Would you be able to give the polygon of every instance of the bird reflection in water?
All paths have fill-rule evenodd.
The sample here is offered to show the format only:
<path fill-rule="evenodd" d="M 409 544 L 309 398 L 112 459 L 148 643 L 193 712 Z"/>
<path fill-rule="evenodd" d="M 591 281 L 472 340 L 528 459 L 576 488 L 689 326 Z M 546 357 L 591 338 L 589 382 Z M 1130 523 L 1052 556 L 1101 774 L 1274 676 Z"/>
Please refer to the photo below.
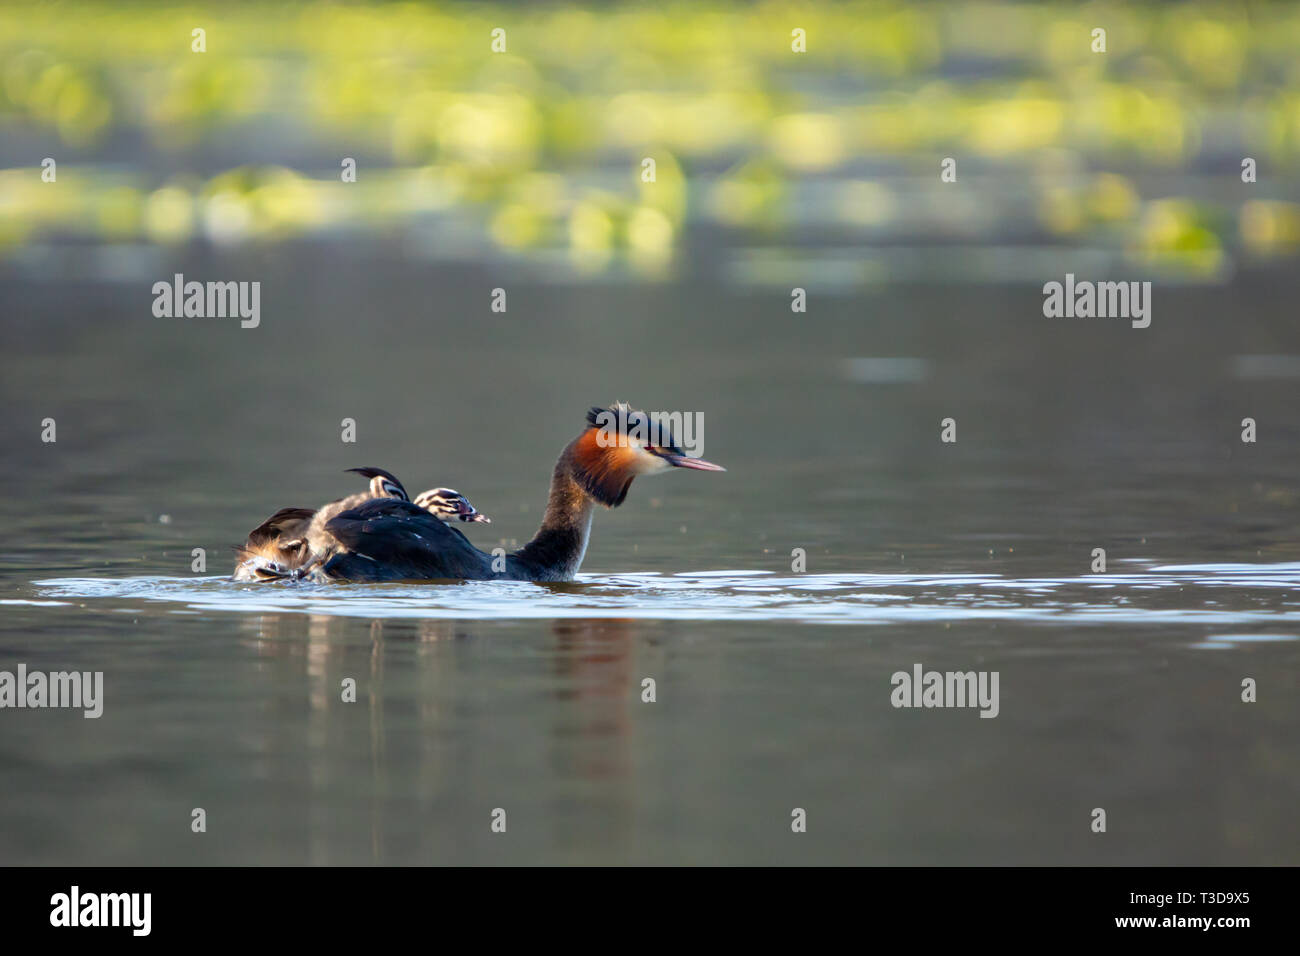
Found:
<path fill-rule="evenodd" d="M 635 727 L 657 705 L 642 701 L 642 680 L 662 677 L 654 639 L 658 623 L 623 619 L 571 619 L 548 622 L 544 631 L 471 621 L 349 618 L 329 615 L 266 614 L 241 624 L 257 652 L 269 702 L 256 747 L 262 772 L 303 793 L 308 861 L 329 864 L 349 830 L 368 812 L 368 857 L 385 863 L 386 849 L 405 859 L 427 830 L 410 808 L 424 805 L 431 812 L 454 812 L 522 763 L 542 756 L 552 785 L 542 793 L 503 794 L 499 802 L 527 798 L 550 824 L 555 845 L 584 846 L 595 838 L 617 845 L 629 839 L 636 805 L 637 768 L 633 753 Z M 514 696 L 502 698 L 491 641 L 539 640 L 536 681 Z M 355 698 L 349 696 L 344 681 L 355 680 Z M 549 703 L 537 704 L 538 681 Z"/>

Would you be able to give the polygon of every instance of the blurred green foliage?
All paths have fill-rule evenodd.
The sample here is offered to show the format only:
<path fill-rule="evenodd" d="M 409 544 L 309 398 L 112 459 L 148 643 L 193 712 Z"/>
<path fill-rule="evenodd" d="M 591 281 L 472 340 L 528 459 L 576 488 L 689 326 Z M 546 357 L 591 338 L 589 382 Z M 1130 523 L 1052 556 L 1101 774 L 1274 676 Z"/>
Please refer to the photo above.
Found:
<path fill-rule="evenodd" d="M 1278 4 L 769 3 L 686 3 L 615 5 L 226 4 L 210 9 L 75 2 L 0 8 L 0 138 L 7 170 L 0 170 L 0 251 L 42 235 L 87 234 L 109 241 L 264 241 L 326 229 L 375 228 L 453 209 L 473 209 L 487 241 L 508 252 L 561 247 L 580 271 L 625 261 L 650 275 L 667 271 L 689 220 L 705 220 L 776 240 L 806 218 L 798 186 L 820 178 L 834 189 L 843 227 L 886 231 L 907 223 L 908 209 L 893 199 L 896 183 L 936 181 L 941 156 L 960 157 L 964 174 L 1003 172 L 1031 196 L 1035 225 L 1063 241 L 1114 241 L 1138 259 L 1196 273 L 1215 273 L 1229 244 L 1263 256 L 1295 251 L 1300 218 L 1292 180 L 1234 201 L 1146 189 L 1140 184 L 1195 175 L 1239 184 L 1240 157 L 1253 156 L 1264 170 L 1294 170 L 1300 145 L 1300 8 Z M 338 163 L 346 155 L 359 160 L 358 184 L 340 190 Z M 238 157 L 226 173 L 198 175 L 207 156 Z M 59 158 L 58 189 L 39 179 L 44 156 Z M 655 183 L 640 179 L 643 157 L 656 160 Z M 1094 53 L 1091 32 L 1106 29 L 1107 51 Z M 795 28 L 807 36 L 807 53 L 791 51 Z M 505 53 L 490 48 L 495 28 L 505 30 Z M 195 28 L 205 30 L 205 53 L 191 50 Z"/>

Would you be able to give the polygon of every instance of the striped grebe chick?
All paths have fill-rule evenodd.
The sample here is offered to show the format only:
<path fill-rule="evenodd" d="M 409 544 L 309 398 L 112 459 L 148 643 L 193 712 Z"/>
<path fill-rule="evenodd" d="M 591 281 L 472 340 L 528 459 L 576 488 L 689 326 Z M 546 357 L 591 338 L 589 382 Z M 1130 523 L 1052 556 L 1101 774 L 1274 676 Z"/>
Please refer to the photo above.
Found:
<path fill-rule="evenodd" d="M 470 522 L 490 523 L 491 519 L 475 509 L 465 496 L 454 490 L 446 488 L 438 488 L 425 491 L 416 496 L 413 503 L 446 522 L 454 520 Z"/>
<path fill-rule="evenodd" d="M 591 408 L 584 431 L 563 449 L 552 473 L 549 496 L 541 527 L 525 546 L 514 552 L 489 554 L 475 548 L 458 529 L 438 519 L 452 508 L 428 509 L 427 505 L 462 497 L 446 488 L 424 493 L 414 503 L 385 484 L 386 493 L 363 496 L 365 500 L 344 499 L 309 515 L 305 546 L 307 555 L 289 568 L 275 560 L 273 568 L 264 566 L 239 580 L 304 577 L 321 582 L 365 582 L 411 580 L 483 580 L 566 581 L 575 577 L 587 549 L 595 506 L 614 508 L 623 503 L 634 478 L 676 468 L 721 472 L 725 468 L 685 454 L 666 427 L 647 427 L 649 417 L 620 404 L 606 408 Z M 297 508 L 278 512 L 251 533 L 245 551 L 254 552 L 260 539 L 277 533 L 280 525 L 297 529 Z M 455 501 L 455 517 L 463 521 L 486 521 L 466 501 L 467 512 Z M 378 469 L 356 470 L 390 478 Z"/>

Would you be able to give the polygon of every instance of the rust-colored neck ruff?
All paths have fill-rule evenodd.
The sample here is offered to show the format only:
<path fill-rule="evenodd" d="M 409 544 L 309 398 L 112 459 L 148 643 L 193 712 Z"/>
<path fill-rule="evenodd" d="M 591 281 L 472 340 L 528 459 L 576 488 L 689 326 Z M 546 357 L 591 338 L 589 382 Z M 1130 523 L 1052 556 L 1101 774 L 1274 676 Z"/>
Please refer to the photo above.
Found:
<path fill-rule="evenodd" d="M 636 474 L 635 467 L 638 452 L 621 438 L 622 444 L 602 445 L 600 438 L 603 433 L 597 428 L 589 428 L 566 448 L 561 457 L 562 463 L 567 457 L 572 478 L 595 500 L 609 507 L 617 507 L 622 503 Z M 606 440 L 619 441 L 619 435 Z"/>

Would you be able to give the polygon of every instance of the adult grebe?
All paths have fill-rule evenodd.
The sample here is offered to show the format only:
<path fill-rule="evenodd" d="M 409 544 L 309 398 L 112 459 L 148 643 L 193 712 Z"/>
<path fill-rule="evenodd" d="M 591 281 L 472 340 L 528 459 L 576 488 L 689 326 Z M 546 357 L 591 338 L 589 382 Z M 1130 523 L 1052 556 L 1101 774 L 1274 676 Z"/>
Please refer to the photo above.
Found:
<path fill-rule="evenodd" d="M 314 558 L 333 546 L 333 539 L 325 529 L 331 518 L 375 498 L 389 498 L 405 501 L 410 500 L 400 480 L 383 468 L 366 467 L 346 469 L 372 479 L 367 491 L 336 500 L 318 509 L 285 508 L 278 511 L 251 532 L 244 546 L 235 549 L 241 556 L 233 575 L 236 580 L 270 580 L 300 576 L 315 563 Z M 415 504 L 441 521 L 491 522 L 489 518 L 475 509 L 465 496 L 451 489 L 438 488 L 425 491 L 416 497 Z"/>
<path fill-rule="evenodd" d="M 476 549 L 462 534 L 403 496 L 374 494 L 356 505 L 333 511 L 320 525 L 320 536 L 307 543 L 305 556 L 291 566 L 276 561 L 276 573 L 262 569 L 255 578 L 304 577 L 317 582 L 362 582 L 447 579 L 484 580 L 569 581 L 575 576 L 586 552 L 595 505 L 615 508 L 623 502 L 635 477 L 681 468 L 705 471 L 726 471 L 722 467 L 684 453 L 668 430 L 622 404 L 589 410 L 586 429 L 563 449 L 554 468 L 546 510 L 540 528 L 531 541 L 514 553 L 489 554 Z M 263 545 L 253 539 L 281 536 L 281 526 L 297 527 L 301 509 L 283 509 L 252 532 L 245 550 L 260 552 Z M 317 525 L 314 512 L 307 524 Z"/>

